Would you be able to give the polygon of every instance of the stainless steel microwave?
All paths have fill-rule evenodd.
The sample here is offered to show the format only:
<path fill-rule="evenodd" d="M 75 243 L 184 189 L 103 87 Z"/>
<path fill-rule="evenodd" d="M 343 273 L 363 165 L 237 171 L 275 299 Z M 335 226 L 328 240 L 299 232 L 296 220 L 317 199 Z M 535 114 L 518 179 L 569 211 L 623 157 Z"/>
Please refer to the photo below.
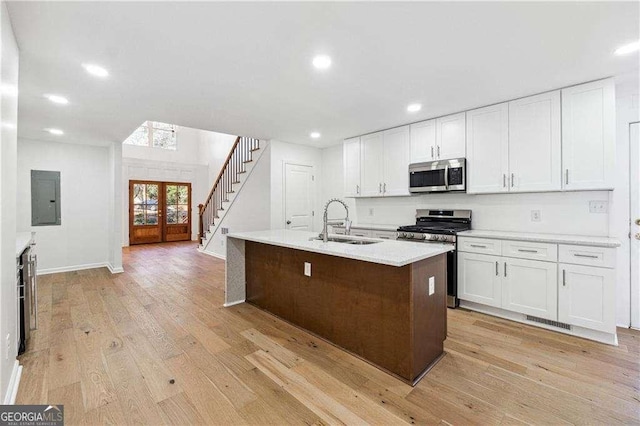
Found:
<path fill-rule="evenodd" d="M 409 189 L 411 193 L 437 192 L 466 191 L 466 162 L 464 158 L 410 164 L 409 169 Z"/>

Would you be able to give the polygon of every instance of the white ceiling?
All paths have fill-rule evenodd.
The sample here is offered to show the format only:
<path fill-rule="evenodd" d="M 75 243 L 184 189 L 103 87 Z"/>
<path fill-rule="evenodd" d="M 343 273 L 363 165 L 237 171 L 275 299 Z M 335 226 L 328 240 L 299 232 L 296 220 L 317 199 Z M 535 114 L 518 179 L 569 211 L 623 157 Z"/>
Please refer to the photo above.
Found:
<path fill-rule="evenodd" d="M 7 2 L 21 53 L 19 107 L 19 137 L 79 143 L 121 142 L 145 119 L 222 132 L 322 146 L 334 144 L 343 138 L 633 70 L 638 68 L 638 53 L 621 58 L 612 54 L 616 46 L 639 39 L 639 2 L 549 2 L 307 3 L 65 2 Z M 81 64 L 89 61 L 103 65 L 112 73 L 105 81 L 86 74 Z M 330 71 L 318 72 L 310 65 L 313 55 L 326 52 L 334 59 Z M 56 106 L 42 97 L 46 92 L 68 96 L 70 105 Z M 424 106 L 418 114 L 407 114 L 406 105 L 418 101 Z M 58 138 L 42 131 L 46 127 L 60 127 L 66 134 Z M 323 133 L 320 141 L 308 138 L 311 130 Z"/>

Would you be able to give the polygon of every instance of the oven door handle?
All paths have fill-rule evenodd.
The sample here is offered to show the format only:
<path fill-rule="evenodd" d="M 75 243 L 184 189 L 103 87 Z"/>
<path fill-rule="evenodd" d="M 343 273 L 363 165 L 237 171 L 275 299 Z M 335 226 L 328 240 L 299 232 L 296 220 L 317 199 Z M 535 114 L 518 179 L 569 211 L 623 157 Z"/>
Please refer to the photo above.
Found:
<path fill-rule="evenodd" d="M 445 167 L 444 180 L 444 184 L 446 189 L 448 190 L 449 188 L 449 175 L 448 177 L 449 169 L 449 165 L 446 165 Z"/>

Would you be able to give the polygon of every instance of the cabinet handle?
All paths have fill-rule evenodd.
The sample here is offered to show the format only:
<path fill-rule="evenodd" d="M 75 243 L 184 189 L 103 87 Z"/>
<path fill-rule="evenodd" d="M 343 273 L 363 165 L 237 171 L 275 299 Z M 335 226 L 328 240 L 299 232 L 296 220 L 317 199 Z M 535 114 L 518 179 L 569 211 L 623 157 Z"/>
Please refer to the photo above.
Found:
<path fill-rule="evenodd" d="M 432 159 L 436 158 L 434 156 L 434 146 L 431 146 L 431 155 Z"/>
<path fill-rule="evenodd" d="M 562 274 L 563 287 L 564 286 L 566 286 L 566 270 L 563 269 Z"/>
<path fill-rule="evenodd" d="M 513 189 L 514 185 L 514 173 L 511 173 L 511 186 Z"/>
<path fill-rule="evenodd" d="M 383 183 L 383 193 L 386 193 L 386 183 Z"/>
<path fill-rule="evenodd" d="M 596 255 L 588 255 L 584 254 L 574 253 L 574 256 L 577 257 L 590 258 L 594 259 L 598 259 L 599 257 Z"/>
<path fill-rule="evenodd" d="M 439 159 L 440 157 L 440 147 L 438 144 L 437 149 L 437 155 Z"/>
<path fill-rule="evenodd" d="M 499 276 L 499 262 L 497 261 L 495 262 L 496 270 L 495 268 L 496 274 L 496 276 Z"/>
<path fill-rule="evenodd" d="M 506 186 L 506 174 L 503 174 L 503 188 L 506 188 L 507 184 Z"/>
<path fill-rule="evenodd" d="M 356 194 L 360 194 L 360 189 L 359 185 L 356 185 Z"/>
<path fill-rule="evenodd" d="M 382 193 L 382 183 L 379 183 L 379 193 Z"/>
<path fill-rule="evenodd" d="M 523 249 L 518 249 L 519 252 L 534 253 L 538 253 L 538 251 L 537 250 Z"/>
<path fill-rule="evenodd" d="M 568 185 L 569 183 L 569 169 L 566 169 L 565 172 L 565 185 Z"/>
<path fill-rule="evenodd" d="M 487 248 L 487 246 L 486 245 L 470 244 L 471 247 L 478 248 Z"/>
<path fill-rule="evenodd" d="M 505 261 L 504 266 L 504 277 L 507 277 L 507 265 Z"/>

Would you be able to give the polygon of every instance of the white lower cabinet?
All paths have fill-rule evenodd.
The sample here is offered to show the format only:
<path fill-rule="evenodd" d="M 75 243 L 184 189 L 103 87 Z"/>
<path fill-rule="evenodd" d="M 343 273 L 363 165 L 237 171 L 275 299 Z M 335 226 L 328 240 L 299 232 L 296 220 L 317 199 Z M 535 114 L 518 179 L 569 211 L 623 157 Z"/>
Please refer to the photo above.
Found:
<path fill-rule="evenodd" d="M 479 303 L 491 306 L 500 307 L 502 302 L 502 282 L 500 271 L 501 257 L 497 256 L 473 253 L 464 253 L 458 252 L 458 297 L 461 299 Z"/>
<path fill-rule="evenodd" d="M 558 293 L 559 305 L 558 313 L 559 321 L 569 324 L 614 334 L 616 330 L 615 317 L 615 270 L 611 269 L 578 265 L 560 264 L 559 273 L 560 284 Z"/>
<path fill-rule="evenodd" d="M 505 309 L 555 321 L 558 319 L 558 292 L 557 263 L 522 259 L 502 258 L 503 268 L 502 302 L 501 307 Z"/>

